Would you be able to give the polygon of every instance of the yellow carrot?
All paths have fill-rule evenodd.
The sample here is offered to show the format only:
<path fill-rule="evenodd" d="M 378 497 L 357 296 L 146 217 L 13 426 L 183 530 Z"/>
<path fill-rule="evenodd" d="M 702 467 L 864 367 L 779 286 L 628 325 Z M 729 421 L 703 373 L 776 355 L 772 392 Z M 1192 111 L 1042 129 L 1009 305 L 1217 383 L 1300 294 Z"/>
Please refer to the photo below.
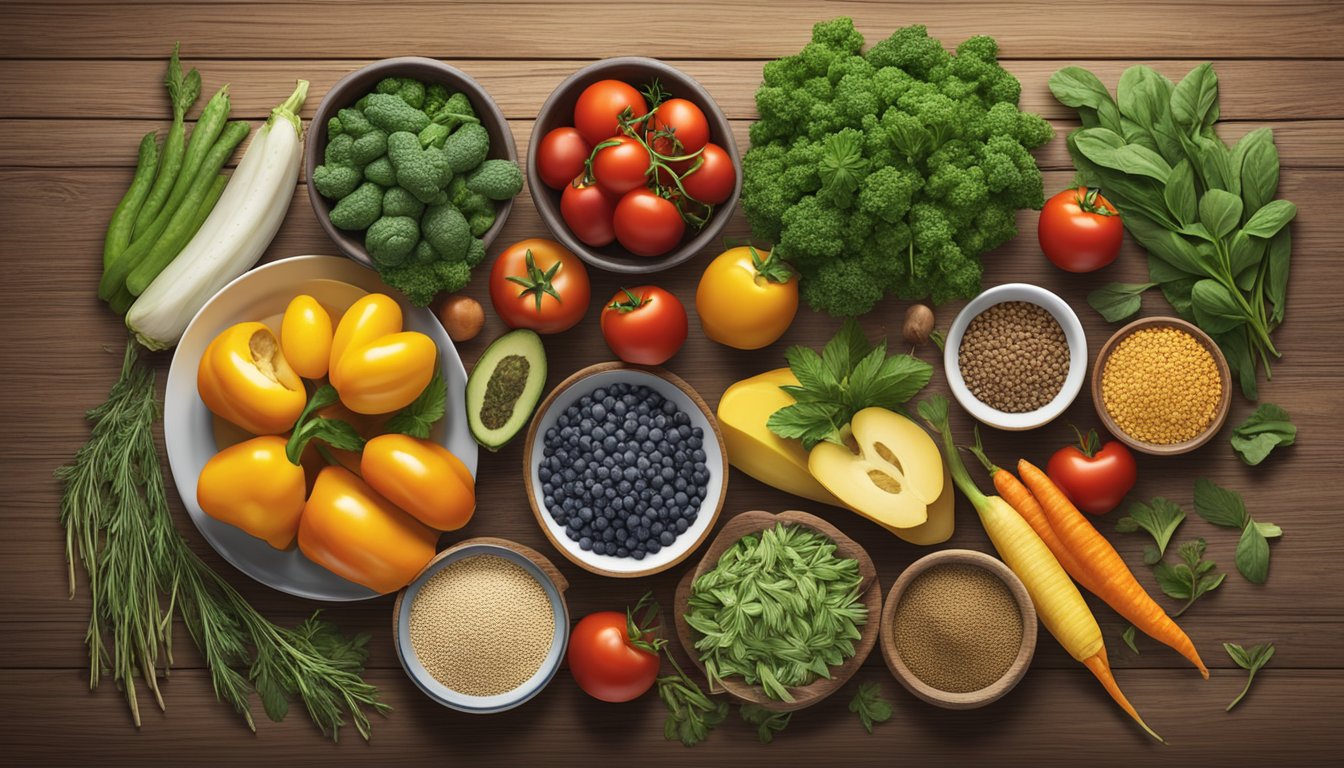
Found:
<path fill-rule="evenodd" d="M 1193 643 L 1187 635 L 1147 593 L 1113 547 L 1082 514 L 1044 472 L 1025 460 L 1018 462 L 1019 474 L 1039 503 L 1052 530 L 1080 568 L 1085 569 L 1096 586 L 1087 587 L 1142 632 L 1171 647 L 1194 664 L 1206 680 L 1209 674 Z"/>
<path fill-rule="evenodd" d="M 970 478 L 953 441 L 948 423 L 947 400 L 941 396 L 933 396 L 919 405 L 920 414 L 944 438 L 945 456 L 955 484 L 973 504 L 990 539 L 999 555 L 1024 584 L 1043 624 L 1069 654 L 1092 672 L 1111 696 L 1149 735 L 1160 741 L 1165 741 L 1146 724 L 1121 691 L 1111 672 L 1099 626 L 1073 582 L 1041 538 L 1023 518 L 1001 497 L 984 495 Z"/>

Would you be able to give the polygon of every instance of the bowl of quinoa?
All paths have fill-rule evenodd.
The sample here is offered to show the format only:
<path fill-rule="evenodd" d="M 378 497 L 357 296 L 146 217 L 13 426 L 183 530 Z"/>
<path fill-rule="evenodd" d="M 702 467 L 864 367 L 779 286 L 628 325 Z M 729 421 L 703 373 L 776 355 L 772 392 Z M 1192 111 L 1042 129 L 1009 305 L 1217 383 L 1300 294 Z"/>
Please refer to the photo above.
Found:
<path fill-rule="evenodd" d="M 399 659 L 408 676 L 429 698 L 458 711 L 487 715 L 518 707 L 541 691 L 553 678 L 564 657 L 569 631 L 569 614 L 563 595 L 568 582 L 543 555 L 529 548 L 504 539 L 478 538 L 464 541 L 440 553 L 398 597 L 394 609 L 394 639 Z"/>
<path fill-rule="evenodd" d="M 1137 451 L 1158 455 L 1172 455 L 1192 451 L 1210 440 L 1223 425 L 1231 406 L 1231 380 L 1228 362 L 1215 342 L 1197 326 L 1175 317 L 1154 317 L 1137 320 L 1120 329 L 1103 345 L 1094 365 L 1092 384 L 1093 403 L 1104 426 L 1118 439 Z"/>

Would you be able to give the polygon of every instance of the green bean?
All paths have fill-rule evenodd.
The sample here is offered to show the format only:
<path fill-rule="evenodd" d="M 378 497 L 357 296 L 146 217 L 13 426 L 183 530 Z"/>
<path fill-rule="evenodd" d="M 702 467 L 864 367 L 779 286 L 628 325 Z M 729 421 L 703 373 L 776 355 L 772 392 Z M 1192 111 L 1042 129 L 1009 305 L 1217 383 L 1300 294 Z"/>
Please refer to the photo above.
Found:
<path fill-rule="evenodd" d="M 148 196 L 135 219 L 132 231 L 132 241 L 148 229 L 167 200 L 177 178 L 182 165 L 184 148 L 184 116 L 199 98 L 201 86 L 201 78 L 198 71 L 193 69 L 183 77 L 178 57 L 178 46 L 176 46 L 169 63 L 165 81 L 173 111 L 173 121 L 163 147 L 159 173 Z"/>
<path fill-rule="evenodd" d="M 134 221 L 148 194 L 158 166 L 158 151 L 156 145 L 157 131 L 151 131 L 144 136 L 139 146 L 137 164 L 132 182 L 113 214 L 105 237 L 103 259 L 104 269 L 129 246 Z"/>
<path fill-rule="evenodd" d="M 136 299 L 123 284 L 118 290 L 108 301 L 110 308 L 119 315 L 124 316 L 134 303 Z"/>
<path fill-rule="evenodd" d="M 158 240 L 141 261 L 132 268 L 126 279 L 126 285 L 133 295 L 139 296 L 185 246 L 194 232 L 193 224 L 199 209 L 216 182 L 215 178 L 234 150 L 250 131 L 250 125 L 245 121 L 234 121 L 228 123 L 215 144 L 204 157 L 199 170 L 187 193 Z"/>

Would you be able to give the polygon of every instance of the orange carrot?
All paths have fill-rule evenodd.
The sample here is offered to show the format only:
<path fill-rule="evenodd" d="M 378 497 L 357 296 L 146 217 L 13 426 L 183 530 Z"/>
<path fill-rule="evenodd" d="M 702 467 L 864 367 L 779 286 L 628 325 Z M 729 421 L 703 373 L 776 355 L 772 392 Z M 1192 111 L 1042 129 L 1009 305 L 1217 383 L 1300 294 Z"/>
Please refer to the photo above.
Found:
<path fill-rule="evenodd" d="M 1097 654 L 1083 660 L 1083 664 L 1091 671 L 1111 697 L 1128 714 L 1150 735 L 1160 742 L 1166 743 L 1164 739 L 1150 728 L 1143 720 L 1121 691 L 1109 665 L 1104 644 Z"/>
<path fill-rule="evenodd" d="M 1145 591 L 1110 543 L 1085 518 L 1043 471 L 1023 459 L 1018 464 L 1019 474 L 1037 500 L 1059 542 L 1070 551 L 1077 566 L 1085 570 L 1096 582 L 1096 588 L 1087 587 L 1136 627 L 1151 637 L 1171 647 L 1194 664 L 1206 680 L 1209 674 L 1190 638 Z"/>

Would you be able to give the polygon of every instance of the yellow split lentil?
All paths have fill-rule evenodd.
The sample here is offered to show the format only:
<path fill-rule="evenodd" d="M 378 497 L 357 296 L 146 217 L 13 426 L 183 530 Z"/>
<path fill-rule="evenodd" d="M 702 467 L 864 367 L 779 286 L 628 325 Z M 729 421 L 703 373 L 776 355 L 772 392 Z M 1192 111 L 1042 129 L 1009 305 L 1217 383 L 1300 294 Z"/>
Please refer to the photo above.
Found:
<path fill-rule="evenodd" d="M 551 649 L 555 627 L 552 604 L 542 585 L 522 567 L 496 555 L 479 555 L 452 562 L 430 577 L 418 592 L 411 607 L 409 623 L 410 641 L 418 659 L 433 678 L 453 691 L 474 696 L 493 696 L 517 689 L 540 669 Z"/>
<path fill-rule="evenodd" d="M 1170 445 L 1193 439 L 1203 433 L 1213 421 L 1222 396 L 1222 383 L 1214 356 L 1194 336 L 1182 329 L 1170 327 L 1141 328 L 1120 341 L 1109 356 L 1103 369 L 1101 389 L 1104 406 L 1121 431 L 1136 440 L 1157 445 Z"/>

